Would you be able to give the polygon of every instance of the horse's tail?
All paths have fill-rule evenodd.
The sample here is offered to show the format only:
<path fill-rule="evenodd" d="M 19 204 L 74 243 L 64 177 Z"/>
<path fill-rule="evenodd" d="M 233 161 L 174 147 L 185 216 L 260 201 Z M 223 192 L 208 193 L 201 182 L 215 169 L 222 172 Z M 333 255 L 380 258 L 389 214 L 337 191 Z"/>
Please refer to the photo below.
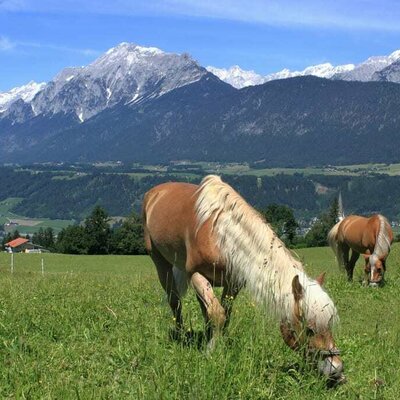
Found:
<path fill-rule="evenodd" d="M 338 210 L 337 221 L 342 221 L 345 217 L 343 205 L 341 192 L 339 192 L 338 201 Z"/>
<path fill-rule="evenodd" d="M 142 206 L 142 220 L 144 239 L 145 247 L 148 253 L 150 254 L 151 250 L 151 241 L 149 233 L 147 227 L 147 216 L 146 212 L 147 204 L 150 192 L 147 192 L 144 196 Z"/>
<path fill-rule="evenodd" d="M 327 237 L 329 245 L 332 249 L 336 257 L 339 267 L 344 268 L 343 252 L 342 251 L 341 247 L 339 246 L 338 235 L 339 226 L 341 222 L 341 219 L 339 222 L 335 224 L 329 232 Z"/>

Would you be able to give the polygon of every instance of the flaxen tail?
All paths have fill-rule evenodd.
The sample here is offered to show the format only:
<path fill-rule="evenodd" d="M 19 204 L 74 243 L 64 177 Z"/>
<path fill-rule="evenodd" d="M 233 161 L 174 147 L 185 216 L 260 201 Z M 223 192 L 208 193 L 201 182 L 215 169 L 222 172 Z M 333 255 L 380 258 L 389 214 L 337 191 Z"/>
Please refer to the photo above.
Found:
<path fill-rule="evenodd" d="M 341 222 L 341 220 L 339 220 L 339 222 L 335 224 L 329 232 L 327 237 L 329 246 L 331 247 L 336 257 L 338 264 L 340 268 L 344 268 L 343 252 L 342 251 L 341 247 L 339 246 L 338 235 L 339 226 Z"/>
<path fill-rule="evenodd" d="M 339 192 L 338 201 L 338 210 L 337 221 L 342 221 L 345 217 L 343 205 L 341 192 Z"/>

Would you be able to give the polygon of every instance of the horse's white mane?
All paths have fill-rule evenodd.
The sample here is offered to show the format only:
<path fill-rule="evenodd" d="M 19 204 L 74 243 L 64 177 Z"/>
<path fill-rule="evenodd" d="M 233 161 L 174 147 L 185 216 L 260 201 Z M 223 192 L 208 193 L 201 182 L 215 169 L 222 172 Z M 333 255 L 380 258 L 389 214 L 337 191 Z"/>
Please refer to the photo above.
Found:
<path fill-rule="evenodd" d="M 386 228 L 389 224 L 388 220 L 383 216 L 379 214 L 378 213 L 378 217 L 380 222 L 380 226 L 376 241 L 375 247 L 374 250 L 374 254 L 375 254 L 379 257 L 387 256 L 390 251 L 390 247 L 391 245 L 389 237 L 388 231 Z"/>
<path fill-rule="evenodd" d="M 211 219 L 218 246 L 233 280 L 240 284 L 245 284 L 257 301 L 265 306 L 279 318 L 291 322 L 293 317 L 294 303 L 294 297 L 292 291 L 292 279 L 297 275 L 304 290 L 304 295 L 301 306 L 303 315 L 307 321 L 313 321 L 318 331 L 326 330 L 337 318 L 337 313 L 333 302 L 317 282 L 309 278 L 304 272 L 302 263 L 294 257 L 261 216 L 235 191 L 217 176 L 209 175 L 203 179 L 197 192 L 196 209 L 199 229 L 205 221 Z"/>

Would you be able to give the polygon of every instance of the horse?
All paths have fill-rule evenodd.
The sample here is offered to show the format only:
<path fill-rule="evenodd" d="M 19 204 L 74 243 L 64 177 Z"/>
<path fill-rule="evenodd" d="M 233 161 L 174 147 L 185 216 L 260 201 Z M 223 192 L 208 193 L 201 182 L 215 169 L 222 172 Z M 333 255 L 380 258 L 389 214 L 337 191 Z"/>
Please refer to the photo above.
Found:
<path fill-rule="evenodd" d="M 154 187 L 145 194 L 143 204 L 143 214 L 145 245 L 156 267 L 160 283 L 166 293 L 174 317 L 176 332 L 183 332 L 183 327 L 181 298 L 190 284 L 194 289 L 206 322 L 207 351 L 212 351 L 216 341 L 227 327 L 232 309 L 232 302 L 242 287 L 247 286 L 255 300 L 280 320 L 280 331 L 285 343 L 294 350 L 302 350 L 307 361 L 332 382 L 341 383 L 345 380 L 340 352 L 335 344 L 332 331 L 333 326 L 338 319 L 334 303 L 322 287 L 323 275 L 314 280 L 307 276 L 301 262 L 295 258 L 262 217 L 231 187 L 214 174 L 204 177 L 199 186 L 188 183 L 169 182 Z M 223 287 L 221 302 L 216 297 L 213 287 Z"/>
<path fill-rule="evenodd" d="M 393 233 L 390 225 L 387 219 L 378 213 L 368 218 L 355 215 L 351 215 L 344 218 L 334 225 L 328 234 L 328 242 L 336 256 L 340 268 L 346 269 L 348 280 L 352 282 L 354 267 L 361 253 L 365 260 L 365 281 L 370 286 L 375 287 L 383 285 L 386 268 L 386 259 L 390 251 L 391 244 L 393 240 Z M 349 257 L 350 250 L 352 250 L 351 257 Z"/>

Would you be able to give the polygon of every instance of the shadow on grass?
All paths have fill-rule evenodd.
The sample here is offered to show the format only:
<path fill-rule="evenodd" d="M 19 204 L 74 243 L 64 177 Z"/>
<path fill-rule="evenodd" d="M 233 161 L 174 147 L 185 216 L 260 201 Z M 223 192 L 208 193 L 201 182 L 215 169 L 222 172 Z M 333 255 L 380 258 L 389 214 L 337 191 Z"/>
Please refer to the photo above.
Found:
<path fill-rule="evenodd" d="M 188 331 L 184 331 L 173 329 L 169 330 L 169 338 L 173 341 L 180 344 L 185 347 L 190 347 L 195 348 L 199 350 L 204 350 L 208 342 L 208 339 L 205 331 L 203 330 L 196 331 L 192 330 Z"/>
<path fill-rule="evenodd" d="M 201 351 L 205 350 L 209 341 L 209 337 L 205 330 L 195 330 L 181 331 L 174 329 L 170 329 L 169 333 L 169 337 L 171 341 L 181 344 L 184 347 L 196 348 L 197 350 Z M 219 338 L 224 341 L 225 346 L 230 347 L 235 345 L 235 340 L 227 335 L 224 335 Z"/>

